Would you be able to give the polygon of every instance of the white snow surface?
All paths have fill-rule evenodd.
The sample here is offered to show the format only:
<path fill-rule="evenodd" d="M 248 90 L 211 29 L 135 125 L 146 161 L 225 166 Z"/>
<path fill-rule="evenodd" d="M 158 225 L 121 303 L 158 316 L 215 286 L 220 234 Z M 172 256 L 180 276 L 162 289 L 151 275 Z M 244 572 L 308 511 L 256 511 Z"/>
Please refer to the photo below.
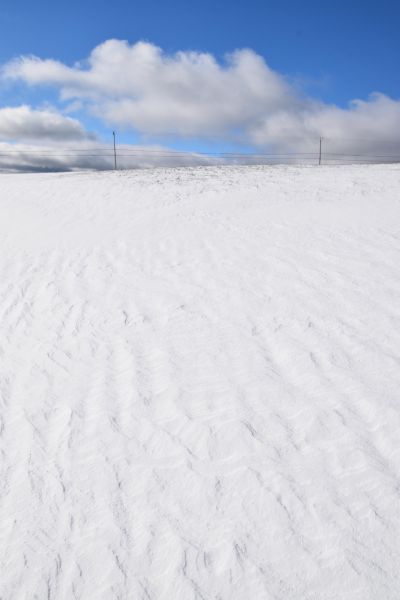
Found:
<path fill-rule="evenodd" d="M 400 171 L 399 165 L 324 167 L 208 167 L 103 173 L 2 175 L 0 179 L 0 441 L 1 447 L 0 600 L 337 600 L 399 599 L 400 595 Z"/>

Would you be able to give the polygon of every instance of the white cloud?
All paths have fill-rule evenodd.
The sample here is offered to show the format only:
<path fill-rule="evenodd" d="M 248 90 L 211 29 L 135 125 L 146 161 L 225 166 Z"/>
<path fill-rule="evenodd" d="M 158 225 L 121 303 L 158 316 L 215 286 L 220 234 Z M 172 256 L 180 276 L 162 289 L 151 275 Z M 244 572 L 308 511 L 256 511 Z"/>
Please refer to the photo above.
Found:
<path fill-rule="evenodd" d="M 67 141 L 76 140 L 93 139 L 93 135 L 88 134 L 82 125 L 78 120 L 68 117 L 63 116 L 54 110 L 37 110 L 33 109 L 29 106 L 24 105 L 16 107 L 8 107 L 0 108 L 0 140 L 14 140 L 23 141 L 36 140 Z"/>
<path fill-rule="evenodd" d="M 3 71 L 6 77 L 23 80 L 30 84 L 53 84 L 60 88 L 62 99 L 83 99 L 89 102 L 92 112 L 113 124 L 131 127 L 145 134 L 217 137 L 231 135 L 232 131 L 245 131 L 255 120 L 259 120 L 267 111 L 275 111 L 283 105 L 288 107 L 298 102 L 285 80 L 268 68 L 263 59 L 250 50 L 237 51 L 228 57 L 226 64 L 221 65 L 209 54 L 190 52 L 182 52 L 169 57 L 152 44 L 140 42 L 131 46 L 122 41 L 110 40 L 94 49 L 85 65 L 77 65 L 71 68 L 52 60 L 24 57 L 6 65 Z"/>
<path fill-rule="evenodd" d="M 310 101 L 301 111 L 281 111 L 266 116 L 261 126 L 252 132 L 254 142 L 262 145 L 266 140 L 270 140 L 279 145 L 289 145 L 293 150 L 310 149 L 315 149 L 315 141 L 321 136 L 325 138 L 324 146 L 332 152 L 386 152 L 397 149 L 400 154 L 400 102 L 393 100 L 382 94 L 374 93 L 365 101 L 358 100 L 350 103 L 346 110 L 333 105 L 327 105 Z"/>
<path fill-rule="evenodd" d="M 113 148 L 111 144 L 107 146 L 99 141 L 89 143 L 81 141 L 65 141 L 61 143 L 52 141 L 48 144 L 38 143 L 14 143 L 0 142 L 0 171 L 14 172 L 23 171 L 69 171 L 90 169 L 107 170 L 114 168 L 114 159 Z M 119 145 L 117 153 L 118 167 L 122 169 L 133 168 L 209 165 L 223 164 L 224 159 L 188 152 L 177 152 L 165 147 L 159 146 Z"/>
<path fill-rule="evenodd" d="M 264 148 L 299 151 L 314 151 L 319 137 L 331 138 L 330 147 L 336 150 L 339 146 L 349 152 L 367 148 L 377 152 L 383 145 L 370 140 L 382 139 L 400 145 L 400 102 L 379 94 L 373 94 L 366 100 L 353 101 L 344 109 L 303 96 L 285 77 L 269 68 L 262 58 L 250 49 L 238 50 L 227 56 L 221 64 L 210 54 L 195 52 L 181 52 L 169 55 L 150 43 L 141 42 L 131 45 L 124 41 L 108 40 L 94 49 L 87 60 L 70 67 L 53 60 L 44 60 L 34 57 L 22 57 L 4 66 L 2 70 L 3 77 L 22 80 L 31 85 L 48 84 L 59 88 L 61 99 L 69 102 L 68 110 L 75 104 L 113 126 L 135 130 L 147 136 L 201 137 L 221 141 L 234 140 Z"/>

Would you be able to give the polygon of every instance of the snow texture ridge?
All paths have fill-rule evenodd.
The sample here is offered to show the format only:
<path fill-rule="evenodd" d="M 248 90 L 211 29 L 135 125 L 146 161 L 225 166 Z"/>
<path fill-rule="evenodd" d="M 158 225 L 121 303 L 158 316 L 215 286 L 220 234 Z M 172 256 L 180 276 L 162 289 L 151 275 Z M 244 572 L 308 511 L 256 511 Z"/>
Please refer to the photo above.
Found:
<path fill-rule="evenodd" d="M 400 170 L 398 166 L 286 167 L 175 168 L 113 173 L 2 175 L 0 185 L 0 600 L 248 600 L 397 600 L 400 596 L 400 272 Z"/>

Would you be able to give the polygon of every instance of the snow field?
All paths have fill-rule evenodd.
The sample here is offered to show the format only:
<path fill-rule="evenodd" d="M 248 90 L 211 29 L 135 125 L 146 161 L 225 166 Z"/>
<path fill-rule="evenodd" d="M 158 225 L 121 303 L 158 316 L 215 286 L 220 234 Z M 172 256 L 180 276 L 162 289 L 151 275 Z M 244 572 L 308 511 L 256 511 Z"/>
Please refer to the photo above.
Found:
<path fill-rule="evenodd" d="M 2 175 L 0 188 L 0 600 L 176 600 L 394 600 L 400 597 L 400 402 L 400 167 L 383 165 L 335 167 L 222 167 L 77 174 Z"/>

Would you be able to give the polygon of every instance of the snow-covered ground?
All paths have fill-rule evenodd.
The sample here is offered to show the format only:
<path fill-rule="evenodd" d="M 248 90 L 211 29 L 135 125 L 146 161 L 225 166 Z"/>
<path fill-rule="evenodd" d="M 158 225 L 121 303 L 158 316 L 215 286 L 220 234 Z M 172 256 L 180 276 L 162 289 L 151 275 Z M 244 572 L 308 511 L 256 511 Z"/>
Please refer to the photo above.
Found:
<path fill-rule="evenodd" d="M 400 166 L 295 167 L 285 166 L 168 169 L 105 173 L 0 176 L 0 441 L 1 447 L 0 600 L 397 600 L 400 596 Z"/>

